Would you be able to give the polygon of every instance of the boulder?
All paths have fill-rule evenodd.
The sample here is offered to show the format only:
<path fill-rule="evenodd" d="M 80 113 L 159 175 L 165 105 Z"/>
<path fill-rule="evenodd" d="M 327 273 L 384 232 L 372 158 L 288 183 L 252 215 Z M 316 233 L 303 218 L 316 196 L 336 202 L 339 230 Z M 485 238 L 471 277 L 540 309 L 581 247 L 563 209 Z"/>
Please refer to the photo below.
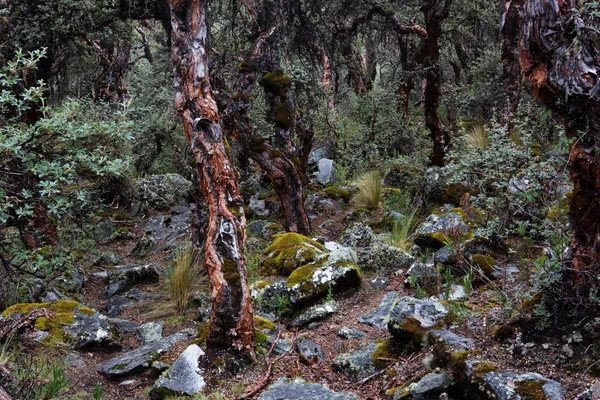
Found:
<path fill-rule="evenodd" d="M 352 352 L 346 354 L 342 354 L 336 357 L 333 361 L 333 367 L 352 381 L 357 382 L 375 373 L 376 371 L 374 355 L 377 350 L 379 345 L 376 343 L 372 343 Z"/>
<path fill-rule="evenodd" d="M 439 302 L 429 299 L 417 299 L 409 296 L 405 296 L 398 300 L 391 310 L 389 317 L 388 328 L 391 334 L 400 340 L 412 342 L 418 346 L 422 345 L 423 341 L 428 330 L 443 327 L 444 323 L 443 320 L 448 312 L 448 307 Z"/>
<path fill-rule="evenodd" d="M 307 365 L 313 365 L 322 361 L 324 357 L 323 351 L 319 345 L 314 342 L 307 336 L 301 336 L 298 341 L 297 345 L 297 349 L 300 359 L 300 361 Z"/>
<path fill-rule="evenodd" d="M 316 180 L 323 185 L 330 185 L 334 183 L 335 179 L 336 171 L 333 160 L 325 158 L 323 158 L 318 161 L 318 171 L 316 174 Z"/>
<path fill-rule="evenodd" d="M 493 372 L 484 373 L 481 378 L 477 378 L 477 384 L 471 386 L 483 398 L 488 399 L 508 400 L 517 398 L 528 399 L 566 400 L 566 391 L 559 382 L 548 379 L 537 373 L 528 373 L 519 375 L 511 372 Z"/>
<path fill-rule="evenodd" d="M 121 313 L 122 309 L 130 306 L 134 303 L 129 299 L 122 296 L 117 295 L 109 298 L 104 307 L 104 314 L 109 317 L 117 317 Z"/>
<path fill-rule="evenodd" d="M 298 379 L 291 381 L 280 379 L 272 385 L 258 397 L 258 400 L 285 400 L 289 399 L 332 400 L 359 400 L 358 396 L 354 394 L 346 392 L 335 392 L 323 385 L 311 383 L 307 383 L 302 380 Z"/>
<path fill-rule="evenodd" d="M 162 339 L 162 334 L 164 326 L 163 320 L 158 322 L 152 322 L 146 323 L 142 325 L 137 328 L 137 335 L 142 344 L 145 344 L 158 341 L 158 340 Z"/>
<path fill-rule="evenodd" d="M 362 339 L 364 335 L 364 332 L 358 329 L 350 328 L 346 327 L 342 327 L 337 333 L 337 335 L 343 339 Z"/>
<path fill-rule="evenodd" d="M 158 281 L 161 271 L 156 264 L 146 264 L 142 265 L 138 264 L 130 264 L 126 265 L 119 265 L 108 271 L 109 288 L 100 296 L 103 298 L 108 298 L 123 292 L 133 285 L 138 283 L 147 281 L 154 282 Z"/>
<path fill-rule="evenodd" d="M 323 253 L 325 249 L 321 244 L 305 236 L 295 233 L 290 232 L 276 236 L 275 241 L 267 247 L 264 252 L 261 264 L 263 271 L 269 274 L 287 276 L 297 268 L 314 261 L 318 255 Z"/>
<path fill-rule="evenodd" d="M 189 340 L 196 337 L 195 332 L 191 330 L 180 332 L 150 343 L 141 346 L 131 351 L 119 355 L 98 366 L 97 371 L 104 376 L 108 378 L 114 378 L 127 376 L 151 367 L 158 359 L 163 354 L 170 351 L 175 343 Z"/>
<path fill-rule="evenodd" d="M 469 227 L 466 223 L 462 209 L 458 208 L 448 210 L 444 208 L 433 211 L 419 227 L 415 233 L 415 243 L 429 248 L 439 249 L 445 246 L 452 239 L 448 236 L 451 232 L 454 240 L 457 237 L 467 238 L 472 234 Z"/>
<path fill-rule="evenodd" d="M 359 322 L 381 329 L 387 329 L 389 320 L 390 313 L 392 309 L 396 303 L 398 299 L 398 292 L 393 291 L 386 294 L 382 300 L 379 306 L 374 309 L 369 311 L 363 315 L 359 318 Z"/>
<path fill-rule="evenodd" d="M 150 393 L 150 398 L 158 400 L 163 399 L 168 396 L 192 396 L 200 391 L 204 388 L 205 383 L 198 366 L 199 358 L 205 354 L 197 345 L 192 344 L 180 355 L 170 368 L 161 375 L 156 381 Z"/>
<path fill-rule="evenodd" d="M 341 245 L 350 247 L 356 252 L 358 259 L 358 264 L 363 268 L 386 273 L 400 269 L 407 269 L 415 262 L 414 258 L 399 248 L 387 244 L 380 238 L 375 235 L 369 227 L 361 224 L 355 224 L 343 233 L 341 240 Z"/>
<path fill-rule="evenodd" d="M 192 211 L 188 211 L 173 215 L 162 215 L 151 217 L 148 219 L 144 226 L 144 233 L 153 241 L 165 241 L 169 242 L 183 237 L 189 234 L 192 221 Z"/>
<path fill-rule="evenodd" d="M 475 345 L 473 339 L 460 336 L 449 330 L 433 330 L 429 332 L 428 343 L 433 347 L 433 366 L 455 370 L 458 372 L 464 370 L 464 363 L 469 352 L 475 349 Z"/>
<path fill-rule="evenodd" d="M 113 335 L 113 329 L 107 318 L 97 312 L 91 315 L 87 315 L 76 312 L 72 323 L 64 327 L 65 334 L 70 338 L 70 342 L 73 347 L 77 349 L 93 345 L 107 345 L 114 344 L 115 337 Z"/>
<path fill-rule="evenodd" d="M 152 208 L 160 210 L 166 210 L 175 205 L 186 205 L 193 201 L 194 192 L 192 183 L 181 176 L 177 174 L 164 174 L 136 180 L 133 183 L 134 198 Z"/>
<path fill-rule="evenodd" d="M 337 311 L 338 307 L 336 301 L 330 301 L 324 304 L 319 304 L 311 307 L 304 311 L 290 323 L 291 326 L 296 327 L 307 325 L 313 322 L 322 320 L 332 315 Z"/>
<path fill-rule="evenodd" d="M 406 277 L 404 282 L 406 286 L 418 285 L 423 288 L 427 288 L 436 285 L 438 278 L 438 273 L 433 263 L 427 262 L 426 263 L 416 262 L 408 269 L 406 273 Z"/>
<path fill-rule="evenodd" d="M 155 252 L 157 248 L 157 244 L 155 240 L 151 238 L 145 235 L 139 238 L 133 248 L 129 253 L 129 257 L 140 259 L 146 258 L 151 255 Z"/>
<path fill-rule="evenodd" d="M 390 399 L 397 400 L 401 399 L 412 400 L 425 400 L 437 398 L 441 394 L 449 387 L 450 382 L 445 372 L 440 372 L 438 373 L 430 373 L 421 378 L 418 382 L 414 382 L 407 386 L 393 393 Z"/>

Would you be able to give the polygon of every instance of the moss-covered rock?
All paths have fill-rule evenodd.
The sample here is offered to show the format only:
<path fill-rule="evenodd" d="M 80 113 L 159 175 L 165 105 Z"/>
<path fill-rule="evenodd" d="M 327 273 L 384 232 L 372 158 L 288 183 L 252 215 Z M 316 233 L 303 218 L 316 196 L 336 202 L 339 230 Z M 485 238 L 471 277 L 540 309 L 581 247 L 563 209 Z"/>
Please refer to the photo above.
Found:
<path fill-rule="evenodd" d="M 452 184 L 445 188 L 442 197 L 442 203 L 448 203 L 453 204 L 459 206 L 463 197 L 468 193 L 474 195 L 479 193 L 479 191 L 461 183 Z"/>
<path fill-rule="evenodd" d="M 267 274 L 289 276 L 296 268 L 316 260 L 317 256 L 325 251 L 323 245 L 305 236 L 295 233 L 290 232 L 285 234 L 277 235 L 275 241 L 264 250 L 264 257 L 261 263 L 262 271 Z"/>
<path fill-rule="evenodd" d="M 338 186 L 330 186 L 325 189 L 325 191 L 329 198 L 334 199 L 341 199 L 345 201 L 346 203 L 349 202 L 351 195 L 349 191 L 345 189 Z"/>
<path fill-rule="evenodd" d="M 417 299 L 409 296 L 405 296 L 398 301 L 391 311 L 389 316 L 388 329 L 393 336 L 402 341 L 411 342 L 416 346 L 419 347 L 424 345 L 427 332 L 433 329 L 438 329 L 444 326 L 443 320 L 446 316 L 448 312 L 448 308 L 440 302 L 434 300 L 424 299 Z"/>
<path fill-rule="evenodd" d="M 492 277 L 494 268 L 497 264 L 497 260 L 490 256 L 482 254 L 475 254 L 471 256 L 471 261 L 473 265 L 481 269 L 487 277 Z"/>

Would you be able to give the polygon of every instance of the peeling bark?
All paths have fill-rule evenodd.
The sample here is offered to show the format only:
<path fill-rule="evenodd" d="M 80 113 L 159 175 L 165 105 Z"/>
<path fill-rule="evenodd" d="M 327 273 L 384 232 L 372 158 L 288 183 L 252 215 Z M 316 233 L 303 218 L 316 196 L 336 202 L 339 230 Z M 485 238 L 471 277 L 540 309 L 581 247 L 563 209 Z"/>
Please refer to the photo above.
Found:
<path fill-rule="evenodd" d="M 564 304 L 587 303 L 591 289 L 598 286 L 598 274 L 600 270 L 600 175 L 600 160 L 598 153 L 600 142 L 600 97 L 597 92 L 600 87 L 600 36 L 597 28 L 589 26 L 584 18 L 576 9 L 578 3 L 552 0 L 516 0 L 506 2 L 506 12 L 503 18 L 505 37 L 511 47 L 518 42 L 518 60 L 510 52 L 506 55 L 505 62 L 520 70 L 524 79 L 531 84 L 533 94 L 540 102 L 553 111 L 553 116 L 563 122 L 568 137 L 574 139 L 569 156 L 569 173 L 574 186 L 569 215 L 572 224 L 573 236 L 569 251 L 570 266 L 563 271 L 563 286 Z M 513 17 L 518 29 L 508 29 Z"/>
<path fill-rule="evenodd" d="M 208 341 L 215 344 L 232 347 L 254 358 L 252 309 L 247 282 L 246 261 L 243 250 L 246 237 L 243 201 L 238 189 L 233 169 L 226 154 L 220 116 L 212 92 L 209 76 L 207 49 L 207 31 L 206 18 L 207 0 L 170 0 L 172 35 L 172 56 L 175 92 L 175 106 L 183 122 L 184 132 L 191 145 L 196 163 L 196 172 L 208 215 L 208 225 L 206 229 L 204 264 L 208 273 L 213 302 Z"/>

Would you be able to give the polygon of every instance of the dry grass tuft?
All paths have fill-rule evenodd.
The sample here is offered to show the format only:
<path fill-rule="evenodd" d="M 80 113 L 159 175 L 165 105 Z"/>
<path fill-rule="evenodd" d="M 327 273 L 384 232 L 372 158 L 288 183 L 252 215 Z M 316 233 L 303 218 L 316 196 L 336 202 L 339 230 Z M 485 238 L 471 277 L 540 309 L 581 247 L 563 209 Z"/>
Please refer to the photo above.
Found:
<path fill-rule="evenodd" d="M 362 175 L 357 182 L 358 192 L 354 199 L 354 200 L 358 207 L 366 208 L 370 210 L 374 210 L 378 208 L 381 200 L 382 192 L 382 179 L 378 171 L 371 171 Z"/>
<path fill-rule="evenodd" d="M 476 125 L 471 127 L 468 131 L 465 136 L 466 142 L 471 146 L 483 150 L 487 148 L 489 144 L 489 140 L 487 131 L 484 125 Z"/>

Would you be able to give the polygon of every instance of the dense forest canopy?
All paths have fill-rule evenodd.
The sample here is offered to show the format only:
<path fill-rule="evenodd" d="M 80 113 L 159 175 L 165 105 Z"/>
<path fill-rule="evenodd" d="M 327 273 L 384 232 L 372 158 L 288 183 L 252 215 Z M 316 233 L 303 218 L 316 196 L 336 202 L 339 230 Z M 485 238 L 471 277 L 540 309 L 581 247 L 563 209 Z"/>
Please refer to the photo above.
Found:
<path fill-rule="evenodd" d="M 480 0 L 110 0 L 0 0 L 0 278 L 0 398 L 102 398 L 192 396 L 204 388 L 207 398 L 263 398 L 310 383 L 268 386 L 278 378 L 295 376 L 329 386 L 345 398 L 490 398 L 576 398 L 599 372 L 598 319 L 600 275 L 600 106 L 600 4 L 591 0 L 507 0 L 497 3 Z M 82 393 L 76 393 L 72 368 L 15 350 L 19 347 L 49 352 L 91 350 L 82 360 Z M 132 374 L 141 381 L 127 395 L 119 383 Z M 522 360 L 541 344 L 547 353 L 529 363 Z M 573 380 L 564 372 L 548 375 L 555 362 L 577 375 Z M 439 384 L 424 397 L 415 395 L 432 380 Z M 172 376 L 184 368 L 186 390 Z M 116 358 L 96 350 L 125 348 Z M 356 367 L 353 356 L 368 361 L 368 367 Z"/>

